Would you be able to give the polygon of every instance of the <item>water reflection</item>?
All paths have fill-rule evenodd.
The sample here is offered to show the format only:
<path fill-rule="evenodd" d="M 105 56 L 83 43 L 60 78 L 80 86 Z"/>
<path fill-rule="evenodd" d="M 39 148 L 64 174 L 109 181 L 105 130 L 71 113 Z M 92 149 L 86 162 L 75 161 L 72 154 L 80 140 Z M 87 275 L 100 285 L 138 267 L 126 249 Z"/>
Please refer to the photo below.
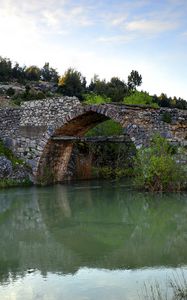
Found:
<path fill-rule="evenodd" d="M 174 268 L 181 265 L 187 265 L 187 199 L 186 194 L 176 194 L 154 195 L 132 191 L 130 187 L 121 183 L 103 182 L 85 182 L 80 184 L 66 185 L 60 185 L 44 188 L 16 189 L 5 190 L 0 192 L 0 280 L 1 284 L 8 284 L 11 280 L 15 281 L 19 277 L 23 278 L 28 274 L 36 274 L 38 270 L 45 277 L 49 274 L 75 274 L 83 268 L 104 270 L 133 270 L 149 268 L 159 269 L 161 267 Z"/>

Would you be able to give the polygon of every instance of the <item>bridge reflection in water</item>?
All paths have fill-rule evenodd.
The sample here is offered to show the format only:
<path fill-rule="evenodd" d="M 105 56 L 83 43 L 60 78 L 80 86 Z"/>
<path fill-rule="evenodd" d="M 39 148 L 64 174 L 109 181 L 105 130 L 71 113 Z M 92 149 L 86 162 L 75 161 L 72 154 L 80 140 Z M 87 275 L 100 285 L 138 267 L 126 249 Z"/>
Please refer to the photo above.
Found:
<path fill-rule="evenodd" d="M 82 267 L 112 269 L 133 269 L 160 266 L 174 267 L 187 264 L 187 242 L 186 238 L 187 226 L 186 220 L 187 214 L 187 206 L 186 195 L 172 194 L 160 196 L 134 192 L 122 185 L 109 184 L 104 182 L 85 183 L 69 185 L 59 185 L 45 188 L 13 189 L 1 192 L 0 197 L 0 282 L 7 281 L 10 273 L 14 276 L 19 275 L 23 276 L 30 269 L 37 269 L 44 275 L 49 272 L 74 273 Z"/>

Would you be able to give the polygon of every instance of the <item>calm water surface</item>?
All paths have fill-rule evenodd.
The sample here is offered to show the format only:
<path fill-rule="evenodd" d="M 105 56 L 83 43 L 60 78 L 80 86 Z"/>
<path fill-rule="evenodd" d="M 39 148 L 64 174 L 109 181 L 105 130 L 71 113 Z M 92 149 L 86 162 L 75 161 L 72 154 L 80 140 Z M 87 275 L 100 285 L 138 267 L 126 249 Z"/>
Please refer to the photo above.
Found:
<path fill-rule="evenodd" d="M 158 282 L 163 290 L 171 292 L 167 280 L 182 270 L 187 277 L 187 194 L 174 194 L 157 195 L 134 191 L 126 181 L 120 182 L 93 181 L 39 188 L 18 188 L 0 191 L 0 300 L 98 300 L 102 299 L 113 300 L 131 300 L 140 299 L 144 292 L 144 284 L 151 285 Z"/>

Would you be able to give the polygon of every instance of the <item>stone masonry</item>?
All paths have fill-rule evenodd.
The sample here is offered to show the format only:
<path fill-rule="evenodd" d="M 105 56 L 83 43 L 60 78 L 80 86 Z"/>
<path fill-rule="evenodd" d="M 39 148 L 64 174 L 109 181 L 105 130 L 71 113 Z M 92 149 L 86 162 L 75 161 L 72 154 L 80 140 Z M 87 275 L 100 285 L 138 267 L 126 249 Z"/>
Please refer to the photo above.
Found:
<path fill-rule="evenodd" d="M 187 145 L 187 111 L 176 109 L 161 108 L 157 109 L 119 104 L 82 105 L 76 97 L 62 97 L 43 100 L 24 102 L 20 108 L 6 108 L 0 109 L 0 137 L 8 147 L 12 149 L 15 154 L 23 159 L 31 166 L 33 174 L 33 180 L 36 182 L 44 179 L 48 181 L 58 182 L 63 180 L 67 171 L 67 167 L 74 143 L 70 141 L 62 141 L 53 138 L 60 136 L 83 136 L 89 129 L 106 120 L 111 119 L 119 123 L 124 129 L 124 134 L 126 138 L 134 142 L 137 148 L 148 145 L 153 134 L 158 133 L 165 137 L 171 142 L 183 145 Z M 169 116 L 169 123 L 165 121 L 165 115 Z"/>

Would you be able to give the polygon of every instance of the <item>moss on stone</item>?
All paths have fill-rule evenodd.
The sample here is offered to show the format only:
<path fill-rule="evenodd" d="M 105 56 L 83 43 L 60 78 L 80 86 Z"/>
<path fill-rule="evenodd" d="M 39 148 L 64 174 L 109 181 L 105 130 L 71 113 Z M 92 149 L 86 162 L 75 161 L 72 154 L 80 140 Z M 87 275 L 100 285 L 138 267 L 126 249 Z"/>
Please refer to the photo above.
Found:
<path fill-rule="evenodd" d="M 4 156 L 11 161 L 11 162 L 14 168 L 17 165 L 23 165 L 24 163 L 24 161 L 16 157 L 12 151 L 13 150 L 11 150 L 5 146 L 2 140 L 0 140 L 0 156 Z"/>

